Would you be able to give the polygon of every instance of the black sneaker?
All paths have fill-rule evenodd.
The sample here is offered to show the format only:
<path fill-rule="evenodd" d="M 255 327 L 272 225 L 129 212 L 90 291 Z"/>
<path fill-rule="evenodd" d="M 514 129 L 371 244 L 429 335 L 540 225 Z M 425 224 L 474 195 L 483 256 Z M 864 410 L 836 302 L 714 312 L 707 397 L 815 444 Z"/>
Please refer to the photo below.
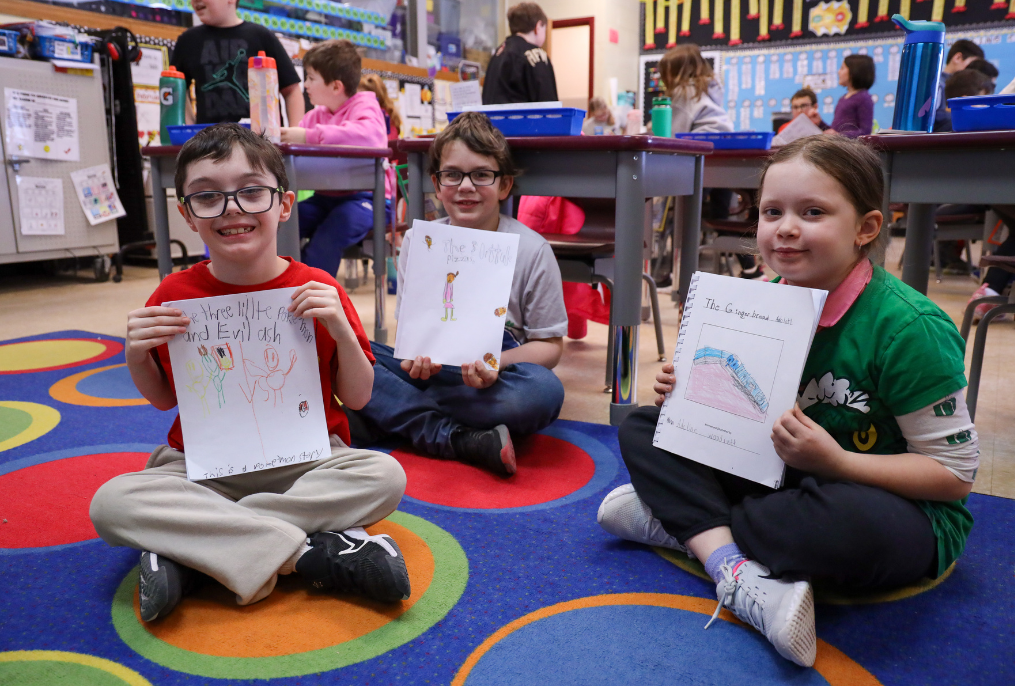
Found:
<path fill-rule="evenodd" d="M 169 559 L 148 551 L 143 551 L 140 559 L 139 588 L 141 620 L 148 622 L 170 614 L 193 583 L 194 571 Z"/>
<path fill-rule="evenodd" d="M 395 602 L 408 599 L 410 595 L 410 582 L 404 559 L 397 544 L 389 535 L 369 535 L 361 527 L 340 532 L 319 532 L 311 535 L 308 540 L 312 548 L 298 559 L 295 566 L 296 571 L 309 580 L 315 589 L 358 593 L 370 599 L 383 602 Z"/>
<path fill-rule="evenodd" d="M 509 431 L 505 425 L 499 425 L 490 430 L 457 429 L 451 434 L 451 444 L 456 460 L 477 466 L 502 476 L 511 476 L 517 471 L 516 458 Z"/>

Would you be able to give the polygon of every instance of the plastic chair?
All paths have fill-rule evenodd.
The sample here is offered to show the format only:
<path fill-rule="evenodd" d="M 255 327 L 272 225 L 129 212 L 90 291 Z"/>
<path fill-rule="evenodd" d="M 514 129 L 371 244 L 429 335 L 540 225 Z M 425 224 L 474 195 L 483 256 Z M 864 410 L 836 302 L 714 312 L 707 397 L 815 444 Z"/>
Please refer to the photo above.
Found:
<path fill-rule="evenodd" d="M 997 304 L 998 306 L 988 310 L 979 322 L 972 350 L 966 395 L 966 402 L 971 420 L 975 418 L 976 406 L 984 352 L 989 323 L 995 318 L 1006 313 L 1015 313 L 1015 288 L 1011 288 L 1008 296 L 992 296 L 976 299 L 967 304 L 960 332 L 964 340 L 967 340 L 974 311 L 977 306 L 983 304 Z M 980 260 L 980 268 L 995 267 L 1015 274 L 1015 257 L 993 256 L 982 256 Z"/>

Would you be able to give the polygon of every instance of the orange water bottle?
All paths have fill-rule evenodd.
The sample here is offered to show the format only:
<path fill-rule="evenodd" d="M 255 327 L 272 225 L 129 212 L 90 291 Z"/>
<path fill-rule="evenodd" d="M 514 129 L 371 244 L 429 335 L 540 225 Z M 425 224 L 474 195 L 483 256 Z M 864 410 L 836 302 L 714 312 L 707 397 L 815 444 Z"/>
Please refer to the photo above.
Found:
<path fill-rule="evenodd" d="M 250 109 L 251 130 L 257 133 L 264 133 L 273 143 L 281 142 L 279 92 L 277 71 L 275 58 L 267 57 L 264 51 L 259 51 L 258 56 L 248 58 L 248 89 Z"/>

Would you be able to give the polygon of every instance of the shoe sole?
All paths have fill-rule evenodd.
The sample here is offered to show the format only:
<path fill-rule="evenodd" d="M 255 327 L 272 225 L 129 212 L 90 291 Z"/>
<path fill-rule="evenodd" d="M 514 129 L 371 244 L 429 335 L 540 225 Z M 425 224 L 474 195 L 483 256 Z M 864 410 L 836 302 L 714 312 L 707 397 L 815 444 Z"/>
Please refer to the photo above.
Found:
<path fill-rule="evenodd" d="M 515 474 L 517 470 L 516 457 L 512 441 L 507 427 L 503 425 L 499 425 L 496 429 L 501 440 L 502 446 L 500 453 L 500 459 L 508 476 Z"/>
<path fill-rule="evenodd" d="M 816 656 L 815 616 L 813 590 L 809 583 L 799 583 L 791 599 L 784 628 L 772 641 L 780 655 L 798 665 L 805 667 L 813 666 Z"/>
<path fill-rule="evenodd" d="M 166 559 L 158 560 L 159 571 L 151 570 L 151 555 L 147 559 L 142 558 L 140 565 L 139 582 L 139 602 L 141 619 L 147 623 L 169 614 L 179 602 L 183 593 L 182 585 L 174 563 L 166 564 Z M 159 572 L 165 573 L 166 585 L 159 584 Z M 157 593 L 146 595 L 141 592 L 142 587 Z"/>

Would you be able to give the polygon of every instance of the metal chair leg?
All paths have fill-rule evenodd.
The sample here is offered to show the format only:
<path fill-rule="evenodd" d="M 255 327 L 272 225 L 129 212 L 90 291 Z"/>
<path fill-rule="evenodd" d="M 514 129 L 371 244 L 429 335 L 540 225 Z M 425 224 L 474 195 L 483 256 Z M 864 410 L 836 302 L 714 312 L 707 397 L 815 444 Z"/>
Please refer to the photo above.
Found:
<path fill-rule="evenodd" d="M 933 244 L 934 246 L 934 258 L 936 282 L 939 283 L 942 281 L 943 273 L 941 254 L 940 241 L 935 239 Z"/>
<path fill-rule="evenodd" d="M 1004 304 L 1008 303 L 1008 297 L 1004 296 L 989 296 L 977 299 L 969 302 L 966 307 L 960 329 L 960 334 L 964 342 L 968 342 L 968 335 L 971 327 L 973 315 L 976 307 L 982 304 L 989 304 L 993 303 L 1000 304 Z"/>
<path fill-rule="evenodd" d="M 611 297 L 611 302 L 610 323 L 608 327 L 608 342 L 606 362 L 604 393 L 611 393 L 613 388 L 613 372 L 615 329 L 612 322 L 613 318 L 612 314 L 613 302 L 612 296 L 613 290 L 613 284 L 612 280 L 597 274 L 593 274 L 593 283 L 601 283 L 609 290 Z"/>
<path fill-rule="evenodd" d="M 663 336 L 658 297 L 657 285 L 649 273 L 643 273 L 642 277 L 648 286 L 652 311 L 652 315 L 657 345 L 658 357 L 658 361 L 665 361 L 665 346 Z"/>
<path fill-rule="evenodd" d="M 1015 304 L 1001 305 L 990 310 L 984 315 L 979 324 L 974 340 L 974 344 L 971 357 L 966 394 L 966 402 L 971 420 L 975 420 L 975 414 L 985 346 L 990 321 L 998 316 L 1007 313 L 1015 313 Z"/>

